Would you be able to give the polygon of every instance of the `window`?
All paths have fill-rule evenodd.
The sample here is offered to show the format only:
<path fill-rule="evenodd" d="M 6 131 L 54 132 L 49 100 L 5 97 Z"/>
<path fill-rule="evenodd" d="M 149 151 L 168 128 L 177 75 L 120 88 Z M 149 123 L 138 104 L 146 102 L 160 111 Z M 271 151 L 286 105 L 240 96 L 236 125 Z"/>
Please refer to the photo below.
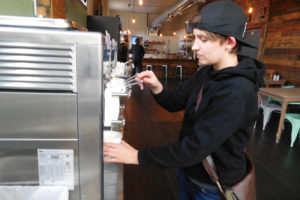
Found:
<path fill-rule="evenodd" d="M 51 1 L 49 0 L 38 0 L 36 1 L 37 7 L 37 14 L 38 16 L 49 17 L 47 18 L 52 17 L 51 14 L 52 14 L 51 11 Z"/>

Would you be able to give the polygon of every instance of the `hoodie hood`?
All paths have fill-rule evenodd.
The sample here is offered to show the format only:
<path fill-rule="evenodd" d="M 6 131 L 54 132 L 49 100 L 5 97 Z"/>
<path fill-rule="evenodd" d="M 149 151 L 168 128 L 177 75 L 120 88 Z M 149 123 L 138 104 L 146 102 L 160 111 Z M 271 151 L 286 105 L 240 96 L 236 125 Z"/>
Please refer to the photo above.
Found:
<path fill-rule="evenodd" d="M 265 86 L 264 81 L 264 73 L 266 68 L 265 64 L 259 61 L 246 56 L 239 55 L 238 58 L 239 63 L 238 66 L 225 68 L 221 70 L 215 71 L 211 74 L 212 78 L 217 81 L 220 80 L 226 79 L 231 77 L 240 76 L 246 77 L 248 79 L 256 85 L 256 89 L 259 90 L 260 87 L 264 87 Z"/>

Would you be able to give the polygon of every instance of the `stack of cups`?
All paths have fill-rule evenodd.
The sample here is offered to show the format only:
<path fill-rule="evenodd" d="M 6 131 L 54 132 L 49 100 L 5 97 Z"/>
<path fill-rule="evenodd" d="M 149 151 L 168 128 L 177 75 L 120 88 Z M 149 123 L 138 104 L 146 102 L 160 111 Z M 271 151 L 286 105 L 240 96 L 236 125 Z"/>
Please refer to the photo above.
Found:
<path fill-rule="evenodd" d="M 104 163 L 104 199 L 108 199 L 106 200 L 113 199 L 117 199 L 118 195 L 118 187 L 120 168 L 120 164 L 114 163 Z M 122 135 L 120 132 L 114 131 L 104 131 L 103 134 L 103 138 L 104 142 L 118 143 L 120 144 L 122 139 Z"/>

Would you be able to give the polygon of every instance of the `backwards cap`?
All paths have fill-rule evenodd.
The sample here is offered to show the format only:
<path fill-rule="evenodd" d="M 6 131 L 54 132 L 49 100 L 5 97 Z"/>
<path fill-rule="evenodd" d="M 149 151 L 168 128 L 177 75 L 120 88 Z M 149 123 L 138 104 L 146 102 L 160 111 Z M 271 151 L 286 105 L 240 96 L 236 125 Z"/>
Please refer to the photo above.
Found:
<path fill-rule="evenodd" d="M 212 3 L 208 4 L 201 9 L 200 14 L 193 17 L 188 21 L 186 23 L 186 29 L 187 33 L 191 33 L 194 27 L 195 28 L 219 34 L 234 37 L 238 41 L 240 45 L 256 48 L 256 47 L 250 44 L 244 40 L 244 38 L 247 26 L 247 18 L 244 12 L 241 7 L 237 4 L 231 1 L 216 1 Z"/>

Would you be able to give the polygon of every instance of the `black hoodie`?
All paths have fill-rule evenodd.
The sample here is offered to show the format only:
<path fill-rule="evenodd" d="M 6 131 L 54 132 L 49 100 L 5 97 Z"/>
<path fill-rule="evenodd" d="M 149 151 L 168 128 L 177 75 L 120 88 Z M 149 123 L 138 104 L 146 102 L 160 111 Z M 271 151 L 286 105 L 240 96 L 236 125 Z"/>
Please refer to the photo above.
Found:
<path fill-rule="evenodd" d="M 213 184 L 202 164 L 202 160 L 212 154 L 220 181 L 224 185 L 230 186 L 241 180 L 246 175 L 246 161 L 244 150 L 248 143 L 256 121 L 258 114 L 257 94 L 258 88 L 264 84 L 263 75 L 265 68 L 264 64 L 256 60 L 246 57 L 239 56 L 239 64 L 235 67 L 230 67 L 215 71 L 212 66 L 207 66 L 203 67 L 189 79 L 184 82 L 173 91 L 164 90 L 154 97 L 159 104 L 170 112 L 175 112 L 185 109 L 184 119 L 179 139 L 177 142 L 164 146 L 145 149 L 139 151 L 138 156 L 140 165 L 146 165 L 166 168 L 170 167 L 183 168 L 190 177 L 203 183 Z M 201 87 L 202 89 L 202 99 L 196 112 L 195 110 L 196 102 Z"/>

